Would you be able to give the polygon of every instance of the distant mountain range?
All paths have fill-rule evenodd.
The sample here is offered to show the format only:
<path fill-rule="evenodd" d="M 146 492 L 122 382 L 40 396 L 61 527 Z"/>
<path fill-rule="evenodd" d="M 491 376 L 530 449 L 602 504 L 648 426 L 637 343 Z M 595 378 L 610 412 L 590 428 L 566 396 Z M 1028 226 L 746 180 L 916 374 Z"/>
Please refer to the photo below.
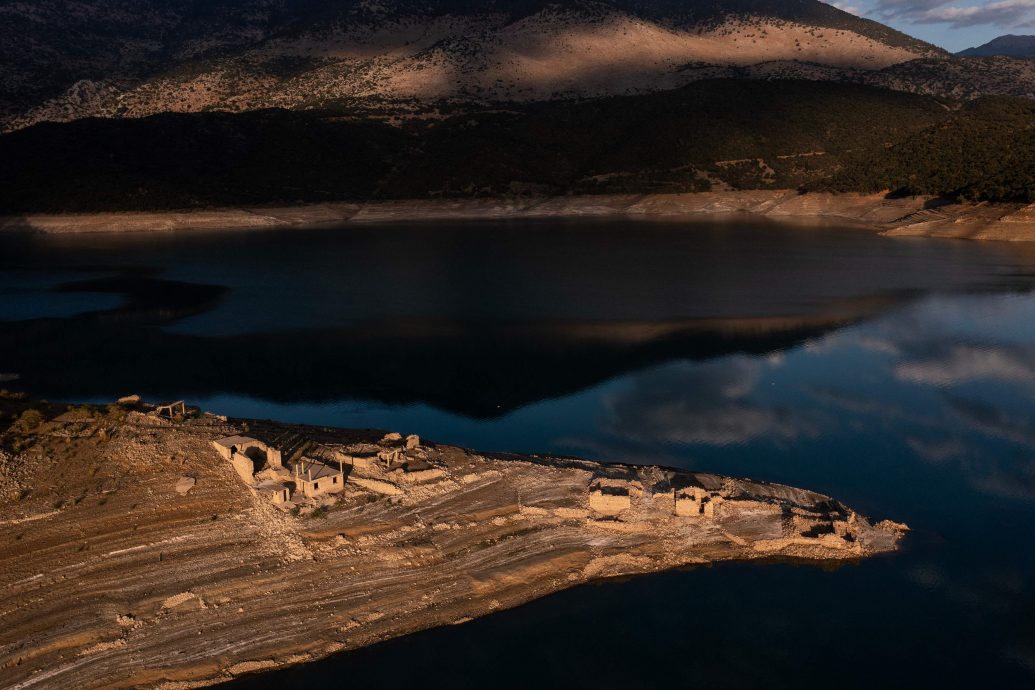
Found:
<path fill-rule="evenodd" d="M 957 55 L 965 57 L 994 56 L 1002 56 L 1020 58 L 1035 58 L 1035 35 L 1005 35 L 996 38 L 986 44 L 961 51 Z"/>

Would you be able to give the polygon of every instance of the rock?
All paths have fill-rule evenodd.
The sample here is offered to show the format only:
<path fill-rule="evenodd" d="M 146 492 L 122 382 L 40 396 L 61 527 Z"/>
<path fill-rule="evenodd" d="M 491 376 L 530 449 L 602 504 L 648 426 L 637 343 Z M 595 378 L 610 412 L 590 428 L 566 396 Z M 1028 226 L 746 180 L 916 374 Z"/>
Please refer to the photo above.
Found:
<path fill-rule="evenodd" d="M 162 609 L 172 609 L 197 598 L 197 595 L 191 592 L 184 592 L 179 594 L 171 596 L 164 600 L 162 604 Z"/>
<path fill-rule="evenodd" d="M 392 432 L 385 434 L 381 441 L 382 444 L 387 443 L 393 443 L 398 442 L 402 440 L 402 435 L 397 432 Z"/>
<path fill-rule="evenodd" d="M 127 405 L 131 406 L 140 404 L 142 400 L 141 396 L 134 394 L 118 398 L 117 403 L 121 405 Z"/>
<path fill-rule="evenodd" d="M 421 440 L 419 436 L 415 434 L 411 434 L 406 437 L 406 449 L 414 449 L 420 446 Z"/>
<path fill-rule="evenodd" d="M 175 486 L 177 493 L 181 495 L 185 495 L 196 485 L 196 480 L 191 477 L 184 476 L 179 479 Z"/>

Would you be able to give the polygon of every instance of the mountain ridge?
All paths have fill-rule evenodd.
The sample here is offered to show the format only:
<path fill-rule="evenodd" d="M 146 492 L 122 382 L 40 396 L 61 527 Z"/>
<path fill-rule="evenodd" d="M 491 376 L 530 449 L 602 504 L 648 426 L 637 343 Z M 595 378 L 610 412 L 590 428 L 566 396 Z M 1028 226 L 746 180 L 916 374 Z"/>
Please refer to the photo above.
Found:
<path fill-rule="evenodd" d="M 997 37 L 982 45 L 966 49 L 957 53 L 958 56 L 967 57 L 982 57 L 1001 56 L 1019 58 L 1035 58 L 1035 35 L 1017 35 L 1010 34 Z"/>
<path fill-rule="evenodd" d="M 265 108 L 362 107 L 389 115 L 413 116 L 447 103 L 486 104 L 641 93 L 678 87 L 696 79 L 699 67 L 742 68 L 782 61 L 858 71 L 879 69 L 921 57 L 946 57 L 944 51 L 877 23 L 844 12 L 816 0 L 582 0 L 544 1 L 402 0 L 296 0 L 210 0 L 143 0 L 128 7 L 116 0 L 95 0 L 88 12 L 66 0 L 42 0 L 38 3 L 0 5 L 2 127 L 9 130 L 47 120 L 66 120 L 89 116 L 117 117 L 211 110 L 241 111 Z"/>

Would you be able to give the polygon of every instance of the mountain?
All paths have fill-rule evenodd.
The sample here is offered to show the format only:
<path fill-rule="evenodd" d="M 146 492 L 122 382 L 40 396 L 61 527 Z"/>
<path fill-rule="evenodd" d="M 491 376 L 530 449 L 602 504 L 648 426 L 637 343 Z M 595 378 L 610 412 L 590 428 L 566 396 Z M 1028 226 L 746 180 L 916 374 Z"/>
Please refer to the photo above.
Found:
<path fill-rule="evenodd" d="M 351 200 L 743 189 L 891 190 L 981 200 L 1032 200 L 1035 182 L 1035 61 L 1005 56 L 958 57 L 881 25 L 812 0 L 124 0 L 0 0 L 0 213 L 129 210 Z"/>
<path fill-rule="evenodd" d="M 240 113 L 168 113 L 140 118 L 84 119 L 66 123 L 41 123 L 0 137 L 0 214 L 169 209 L 350 200 L 530 196 L 606 193 L 681 192 L 738 189 L 796 189 L 875 192 L 886 190 L 972 199 L 1035 201 L 1035 100 L 985 97 L 964 103 L 859 85 L 816 81 L 708 80 L 661 92 L 587 100 L 521 104 L 503 110 L 471 112 L 441 119 L 415 120 L 398 125 L 345 118 L 334 112 L 269 110 Z"/>
<path fill-rule="evenodd" d="M 144 116 L 162 112 L 243 111 L 274 107 L 293 109 L 332 108 L 382 116 L 438 115 L 455 107 L 643 93 L 674 88 L 696 80 L 727 75 L 728 70 L 746 70 L 745 76 L 823 78 L 846 71 L 855 75 L 924 57 L 947 57 L 940 49 L 816 0 L 359 0 L 91 0 L 38 0 L 0 3 L 0 127 L 9 130 L 46 120 L 66 120 L 89 116 Z"/>
<path fill-rule="evenodd" d="M 890 66 L 881 70 L 862 72 L 846 73 L 838 77 L 843 81 L 852 81 L 894 90 L 953 99 L 969 100 L 985 96 L 1012 96 L 1026 98 L 1035 98 L 1035 60 L 997 56 L 984 57 L 954 58 L 922 58 Z"/>
<path fill-rule="evenodd" d="M 957 55 L 964 57 L 1004 56 L 1019 58 L 1035 58 L 1035 35 L 1005 35 L 996 38 L 986 44 L 961 51 Z"/>

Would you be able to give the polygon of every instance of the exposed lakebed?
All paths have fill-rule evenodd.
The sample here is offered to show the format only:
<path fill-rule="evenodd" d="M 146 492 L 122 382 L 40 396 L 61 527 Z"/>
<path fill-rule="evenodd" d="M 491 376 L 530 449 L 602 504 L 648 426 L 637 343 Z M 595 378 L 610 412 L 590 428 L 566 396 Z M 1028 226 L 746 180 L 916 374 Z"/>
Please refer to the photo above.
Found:
<path fill-rule="evenodd" d="M 380 427 L 483 450 L 567 453 L 607 460 L 656 463 L 786 483 L 837 496 L 875 518 L 890 517 L 913 527 L 904 552 L 829 571 L 786 565 L 726 565 L 581 588 L 461 626 L 429 631 L 330 660 L 240 681 L 246 687 L 371 685 L 400 688 L 441 676 L 453 687 L 650 687 L 706 683 L 714 688 L 835 682 L 849 687 L 987 684 L 1008 687 L 1030 683 L 1035 673 L 1035 556 L 1028 546 L 1035 522 L 1035 254 L 1011 245 L 880 237 L 858 229 L 788 226 L 755 219 L 736 223 L 561 221 L 351 227 L 342 230 L 73 237 L 0 237 L 0 374 L 20 374 L 20 380 L 2 384 L 48 398 L 100 401 L 135 392 L 149 399 L 182 398 L 219 413 L 350 427 Z"/>

